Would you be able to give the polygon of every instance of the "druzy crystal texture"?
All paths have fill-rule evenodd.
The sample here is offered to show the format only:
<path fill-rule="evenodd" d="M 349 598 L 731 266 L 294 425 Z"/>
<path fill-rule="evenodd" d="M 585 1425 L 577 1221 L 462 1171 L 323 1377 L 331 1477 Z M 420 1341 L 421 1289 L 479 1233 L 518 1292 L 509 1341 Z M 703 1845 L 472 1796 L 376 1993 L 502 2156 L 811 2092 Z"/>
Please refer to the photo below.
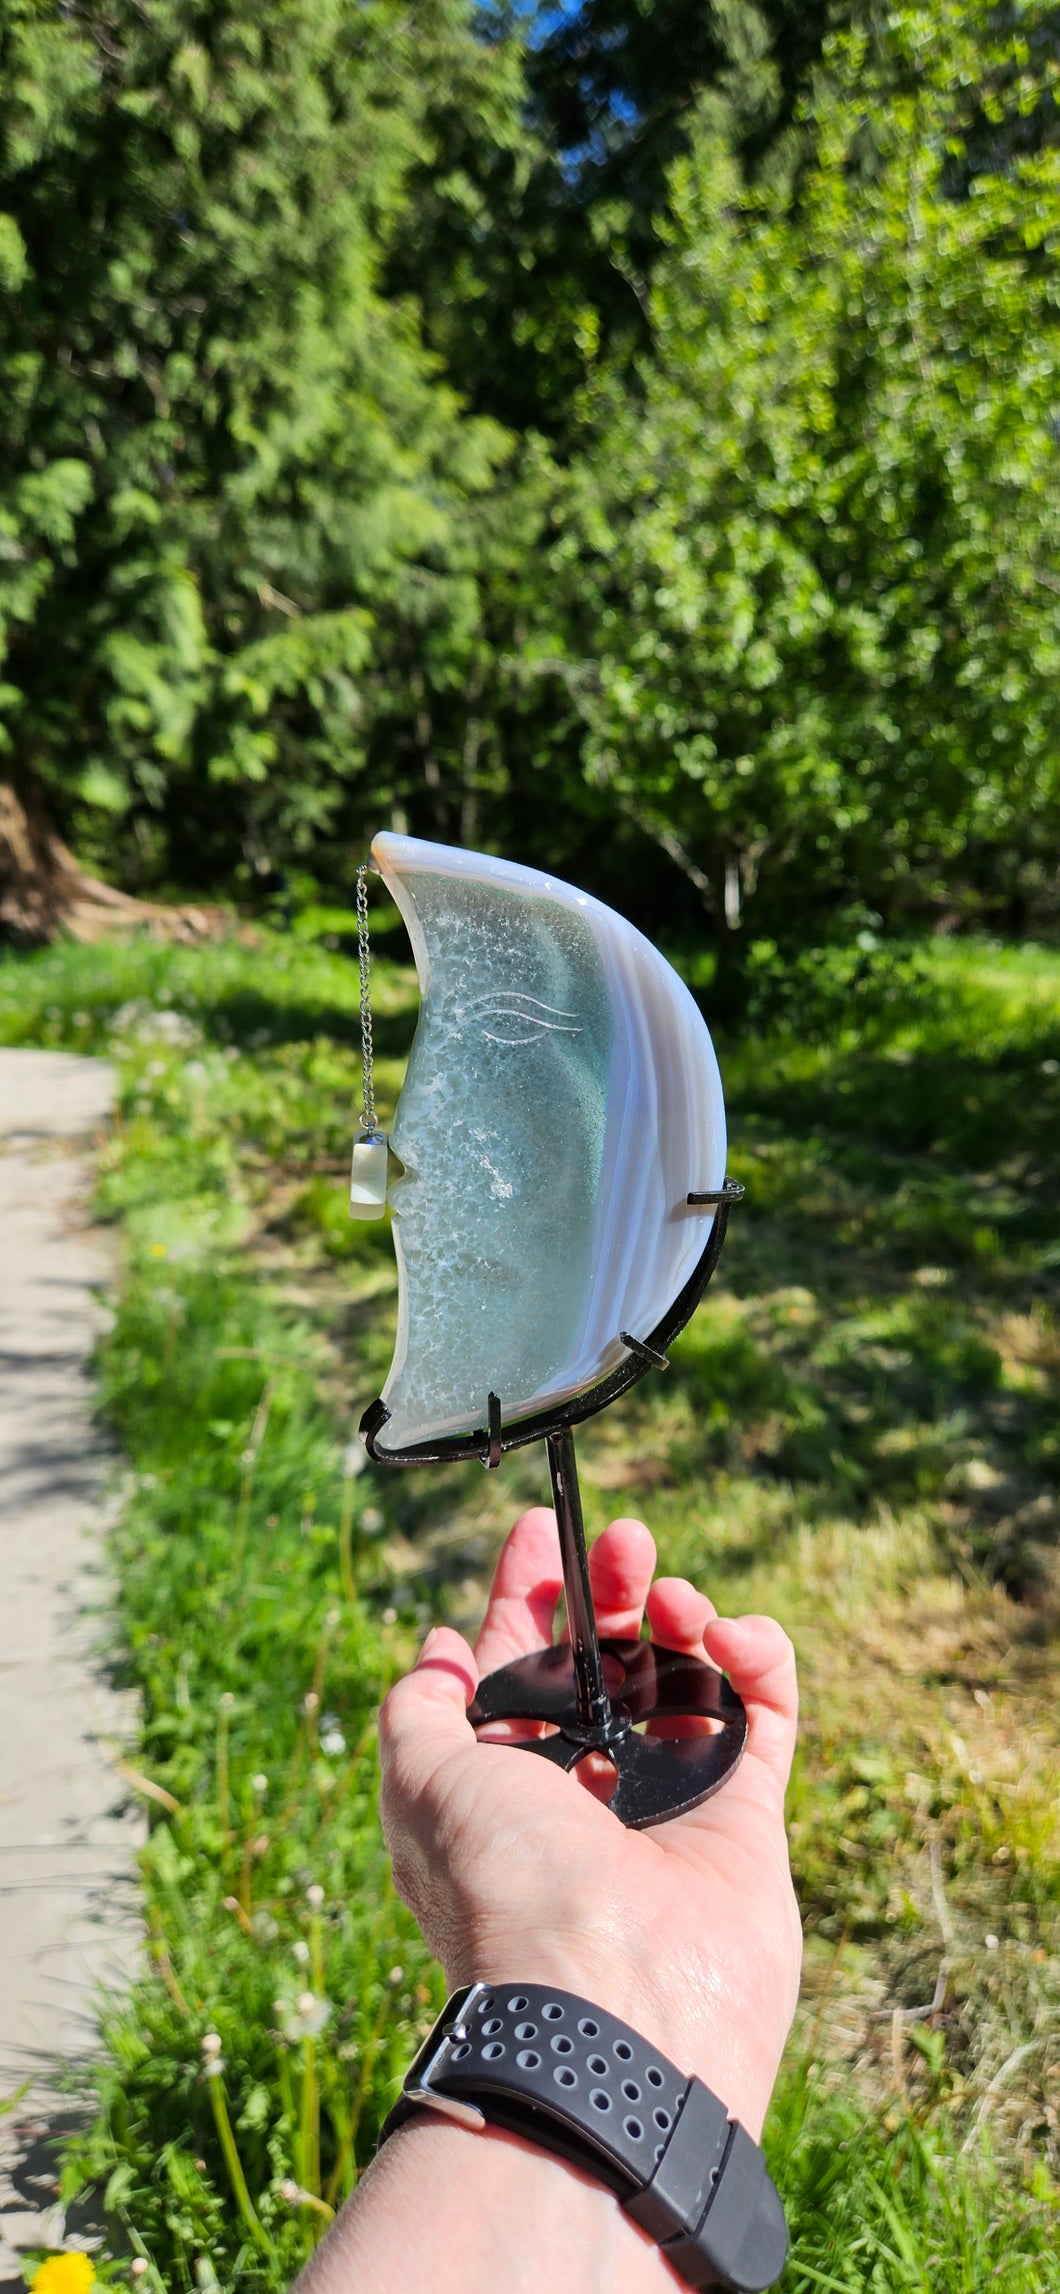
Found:
<path fill-rule="evenodd" d="M 372 854 L 411 934 L 421 994 L 420 1018 L 390 1140 L 404 1171 L 390 1186 L 399 1274 L 399 1325 L 394 1359 L 382 1398 L 390 1415 L 381 1446 L 393 1450 L 484 1425 L 490 1391 L 499 1397 L 505 1424 L 586 1390 L 624 1358 L 623 1331 L 646 1336 L 675 1298 L 704 1250 L 711 1217 L 687 1204 L 688 1192 L 722 1185 L 726 1131 L 720 1079 L 707 1028 L 684 984 L 644 936 L 600 902 L 549 876 L 501 860 L 393 835 L 380 835 Z"/>

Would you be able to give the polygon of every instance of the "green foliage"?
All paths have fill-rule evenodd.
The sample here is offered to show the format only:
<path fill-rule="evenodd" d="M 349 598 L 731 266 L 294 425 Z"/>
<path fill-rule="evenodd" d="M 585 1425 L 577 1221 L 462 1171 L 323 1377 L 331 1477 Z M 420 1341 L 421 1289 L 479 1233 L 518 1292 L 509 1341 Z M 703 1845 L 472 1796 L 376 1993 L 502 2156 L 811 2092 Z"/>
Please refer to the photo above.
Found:
<path fill-rule="evenodd" d="M 128 0 L 66 11 L 18 0 L 0 29 L 0 382 L 0 639 L 5 771 L 95 858 L 132 881 L 267 887 L 294 870 L 347 899 L 351 860 L 380 819 L 566 868 L 658 928 L 709 933 L 743 996 L 762 981 L 738 922 L 782 953 L 932 917 L 1053 928 L 1058 817 L 1057 42 L 1046 0 L 1001 17 L 983 0 L 831 18 L 772 0 L 742 11 L 590 0 L 572 15 L 477 14 L 470 0 L 431 0 L 411 21 L 395 0 L 267 0 L 249 16 L 231 0 Z"/>
<path fill-rule="evenodd" d="M 712 103 L 704 104 L 691 154 L 674 169 L 667 251 L 654 276 L 652 359 L 644 365 L 642 406 L 605 375 L 593 403 L 600 447 L 572 475 L 573 519 L 557 554 L 593 670 L 577 688 L 587 770 L 688 868 L 717 914 L 727 870 L 729 923 L 749 907 L 757 929 L 791 944 L 858 900 L 892 919 L 933 902 L 961 914 L 985 898 L 1009 918 L 1050 888 L 1058 818 L 1060 607 L 1055 571 L 1060 499 L 1055 436 L 1060 153 L 1024 155 L 953 197 L 950 177 L 969 94 L 1019 41 L 965 0 L 942 11 L 893 13 L 875 48 L 860 34 L 832 40 L 804 112 L 812 147 L 793 208 L 779 186 L 742 187 Z M 1052 102 L 1057 67 L 1023 42 L 1028 95 Z"/>
<path fill-rule="evenodd" d="M 525 514 L 505 503 L 512 443 L 490 422 L 469 420 L 421 347 L 414 308 L 381 294 L 378 275 L 387 228 L 425 131 L 405 14 L 389 0 L 197 7 L 189 0 L 120 1 L 103 15 L 21 6 L 7 12 L 0 53 L 5 221 L 0 256 L 15 288 L 0 324 L 2 574 L 0 636 L 6 656 L 6 751 L 16 778 L 31 776 L 84 841 L 195 878 L 321 845 L 372 763 L 375 805 L 401 791 L 403 745 L 422 776 L 428 687 L 441 695 L 473 678 L 482 631 L 481 571 L 525 540 Z M 440 0 L 421 28 L 436 79 L 468 67 L 478 54 L 459 6 Z"/>
<path fill-rule="evenodd" d="M 630 380 L 630 360 L 652 340 L 648 288 L 660 251 L 658 226 L 668 209 L 668 170 L 686 145 L 698 98 L 706 86 L 717 93 L 735 149 L 755 169 L 783 164 L 784 139 L 795 103 L 819 55 L 830 11 L 785 0 L 741 0 L 740 7 L 702 7 L 697 0 L 584 0 L 581 6 L 494 10 L 480 23 L 493 57 L 516 83 L 516 104 L 505 112 L 482 104 L 449 105 L 442 90 L 431 111 L 437 147 L 414 171 L 388 274 L 421 301 L 428 336 L 476 405 L 521 431 L 536 425 L 568 449 L 578 442 L 580 388 L 603 355 Z"/>

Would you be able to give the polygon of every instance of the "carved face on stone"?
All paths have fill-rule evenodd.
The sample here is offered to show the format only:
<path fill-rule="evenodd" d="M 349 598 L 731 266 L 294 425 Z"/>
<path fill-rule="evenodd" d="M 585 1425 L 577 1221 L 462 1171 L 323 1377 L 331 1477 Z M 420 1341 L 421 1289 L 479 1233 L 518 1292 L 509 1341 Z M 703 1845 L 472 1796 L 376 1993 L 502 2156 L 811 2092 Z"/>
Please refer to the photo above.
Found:
<path fill-rule="evenodd" d="M 726 1135 L 720 1079 L 707 1029 L 685 987 L 648 941 L 601 903 L 546 875 L 489 857 L 384 834 L 372 855 L 407 924 L 417 964 L 422 1010 L 390 1141 L 405 1170 L 390 1188 L 399 1271 L 399 1324 L 395 1356 L 382 1397 L 390 1413 L 384 1446 L 398 1448 L 483 1425 L 490 1390 L 500 1397 L 505 1423 L 588 1388 L 625 1356 L 620 1330 L 646 1335 L 676 1296 L 704 1247 L 710 1222 L 686 1205 L 687 1191 L 721 1185 Z"/>

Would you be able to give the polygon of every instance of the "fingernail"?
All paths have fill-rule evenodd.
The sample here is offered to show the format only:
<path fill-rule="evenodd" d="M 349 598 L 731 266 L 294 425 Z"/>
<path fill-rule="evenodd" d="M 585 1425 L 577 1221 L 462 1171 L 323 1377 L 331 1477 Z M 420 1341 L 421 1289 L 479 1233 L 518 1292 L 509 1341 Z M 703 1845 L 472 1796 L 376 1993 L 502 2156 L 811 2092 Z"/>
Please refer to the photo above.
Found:
<path fill-rule="evenodd" d="M 428 1656 L 439 1636 L 440 1628 L 432 1628 L 428 1633 L 422 1645 L 417 1662 L 422 1663 Z"/>

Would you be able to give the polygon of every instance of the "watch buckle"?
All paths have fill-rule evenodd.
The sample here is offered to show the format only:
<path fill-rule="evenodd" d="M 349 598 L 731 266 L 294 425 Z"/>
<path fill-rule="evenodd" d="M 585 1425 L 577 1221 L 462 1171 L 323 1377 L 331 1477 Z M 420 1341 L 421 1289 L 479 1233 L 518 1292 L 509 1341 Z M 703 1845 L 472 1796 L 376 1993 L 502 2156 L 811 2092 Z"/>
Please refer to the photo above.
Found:
<path fill-rule="evenodd" d="M 419 2058 L 413 2068 L 416 2085 L 406 2084 L 403 2093 L 408 2102 L 428 2108 L 468 2128 L 479 2131 L 487 2124 L 484 2113 L 474 2105 L 441 2093 L 433 2087 L 432 2079 L 439 2062 L 453 2040 L 460 2041 L 466 2038 L 469 2018 L 478 2001 L 488 1990 L 488 1985 L 477 1981 L 461 1995 L 453 2019 L 444 2023 L 434 2047 L 424 2064 Z"/>

